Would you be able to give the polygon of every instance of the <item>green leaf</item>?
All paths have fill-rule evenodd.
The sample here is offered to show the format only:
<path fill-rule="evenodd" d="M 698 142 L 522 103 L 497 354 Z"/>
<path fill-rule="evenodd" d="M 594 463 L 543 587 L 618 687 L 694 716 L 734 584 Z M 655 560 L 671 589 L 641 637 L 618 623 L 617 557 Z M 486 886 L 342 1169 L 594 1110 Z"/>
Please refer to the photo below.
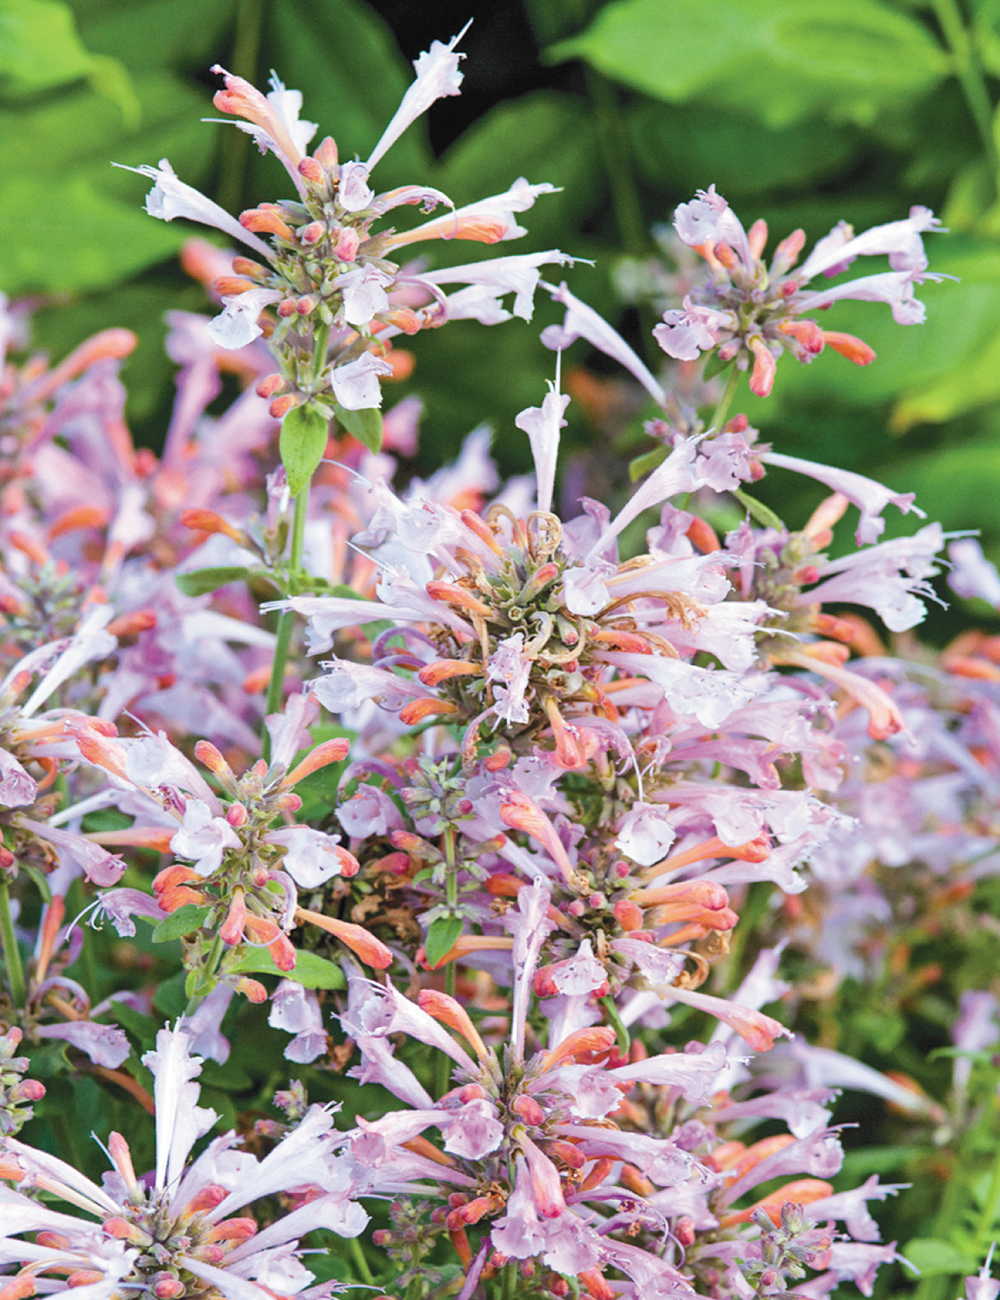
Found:
<path fill-rule="evenodd" d="M 248 949 L 244 950 L 235 964 L 227 969 L 233 974 L 267 974 L 283 978 L 292 977 L 304 987 L 312 989 L 342 989 L 346 982 L 340 967 L 312 952 L 296 950 L 297 958 L 292 974 L 277 967 L 266 948 Z"/>
<path fill-rule="evenodd" d="M 153 942 L 164 942 L 183 937 L 200 928 L 210 911 L 210 907 L 193 904 L 186 904 L 172 913 L 165 919 L 157 924 L 153 930 L 152 936 Z"/>
<path fill-rule="evenodd" d="M 147 1050 L 153 1047 L 160 1023 L 152 1018 L 137 1011 L 124 1002 L 116 1002 L 114 1008 L 114 1015 L 119 1024 L 135 1038 L 143 1050 Z"/>
<path fill-rule="evenodd" d="M 281 428 L 279 444 L 281 459 L 286 471 L 291 496 L 295 497 L 306 486 L 321 460 L 327 446 L 329 423 L 326 415 L 316 407 L 306 404 L 292 409 L 284 418 Z"/>
<path fill-rule="evenodd" d="M 188 1000 L 184 992 L 184 985 L 186 974 L 185 970 L 180 970 L 168 979 L 160 981 L 156 986 L 156 990 L 153 996 L 153 1006 L 166 1017 L 172 1020 L 184 1013 Z"/>
<path fill-rule="evenodd" d="M 655 469 L 666 460 L 668 453 L 667 449 L 662 446 L 658 446 L 634 458 L 629 464 L 629 476 L 631 481 L 635 482 L 645 474 Z"/>
<path fill-rule="evenodd" d="M 0 80 L 7 83 L 6 89 L 33 92 L 65 84 L 88 75 L 93 67 L 93 57 L 83 46 L 77 33 L 73 16 L 67 5 L 50 0 L 0 0 Z"/>
<path fill-rule="evenodd" d="M 248 577 L 249 571 L 243 566 L 218 566 L 175 574 L 175 583 L 182 593 L 188 596 L 197 596 L 212 592 L 230 583 L 243 580 Z"/>
<path fill-rule="evenodd" d="M 109 286 L 177 251 L 190 232 L 151 219 L 136 205 L 127 205 L 104 195 L 82 175 L 40 174 L 37 168 L 28 175 L 4 175 L 0 181 L 0 284 L 8 294 L 21 294 L 38 288 L 61 293 Z"/>
<path fill-rule="evenodd" d="M 464 925 L 462 918 L 454 916 L 439 917 L 432 922 L 428 930 L 425 945 L 427 962 L 433 968 L 450 950 L 463 931 Z"/>
<path fill-rule="evenodd" d="M 681 103 L 699 98 L 752 113 L 773 127 L 782 127 L 821 113 L 835 120 L 871 124 L 883 107 L 896 107 L 902 99 L 926 93 L 950 72 L 947 57 L 921 22 L 872 0 L 769 0 L 715 0 L 709 23 L 701 0 L 614 0 L 604 6 L 586 31 L 549 49 L 552 62 L 580 57 L 605 74 L 667 102 Z"/>
<path fill-rule="evenodd" d="M 145 75 L 154 70 L 179 64 L 194 68 L 210 64 L 221 52 L 228 40 L 225 31 L 233 16 L 236 0 L 215 0 L 208 6 L 201 0 L 73 0 L 82 35 L 89 49 L 121 59 L 135 72 Z M 203 114 L 209 108 L 202 89 Z"/>
<path fill-rule="evenodd" d="M 732 494 L 735 498 L 746 510 L 758 525 L 767 528 L 782 530 L 784 526 L 782 520 L 768 507 L 741 489 L 736 489 Z"/>
<path fill-rule="evenodd" d="M 383 434 L 383 422 L 381 412 L 377 407 L 359 410 L 347 410 L 336 403 L 334 407 L 337 420 L 345 429 L 373 454 L 377 454 L 381 450 Z"/>
<path fill-rule="evenodd" d="M 964 1254 L 948 1242 L 935 1239 L 917 1238 L 910 1241 L 901 1252 L 925 1277 L 961 1275 L 970 1274 L 976 1270 L 978 1263 L 975 1257 Z"/>

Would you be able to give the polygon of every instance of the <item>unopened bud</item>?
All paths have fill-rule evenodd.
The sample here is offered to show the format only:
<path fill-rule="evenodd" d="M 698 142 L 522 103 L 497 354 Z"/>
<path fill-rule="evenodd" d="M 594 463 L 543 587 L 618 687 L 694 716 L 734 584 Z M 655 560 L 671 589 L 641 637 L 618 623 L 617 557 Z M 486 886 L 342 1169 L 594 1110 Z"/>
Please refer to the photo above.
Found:
<path fill-rule="evenodd" d="M 296 395 L 292 394 L 287 394 L 276 398 L 271 403 L 269 407 L 269 412 L 273 419 L 283 419 L 286 414 L 298 404 L 298 399 Z"/>
<path fill-rule="evenodd" d="M 320 299 L 318 295 L 313 294 L 303 296 L 297 299 L 295 306 L 296 312 L 301 316 L 305 316 L 309 314 L 319 305 Z"/>
<path fill-rule="evenodd" d="M 281 392 L 285 385 L 285 381 L 282 375 L 276 373 L 267 376 L 258 383 L 255 390 L 258 396 L 265 399 L 270 398 Z"/>
<path fill-rule="evenodd" d="M 300 161 L 297 167 L 299 174 L 313 184 L 320 185 L 325 181 L 326 177 L 324 168 L 315 158 L 307 156 Z"/>
<path fill-rule="evenodd" d="M 323 222 L 315 221 L 299 230 L 299 237 L 301 242 L 310 246 L 315 244 L 321 240 L 327 233 L 327 227 Z"/>
<path fill-rule="evenodd" d="M 280 317 L 285 318 L 295 315 L 297 311 L 297 300 L 293 298 L 285 298 L 277 305 L 277 312 Z"/>
<path fill-rule="evenodd" d="M 695 1239 L 695 1227 L 693 1219 L 687 1215 L 680 1216 L 675 1224 L 674 1235 L 679 1244 L 686 1247 L 692 1244 Z"/>
<path fill-rule="evenodd" d="M 352 227 L 346 227 L 341 231 L 333 250 L 334 254 L 337 259 L 344 262 L 351 262 L 355 259 L 360 242 L 360 238 L 356 229 Z"/>
<path fill-rule="evenodd" d="M 324 167 L 331 168 L 338 166 L 338 152 L 336 143 L 332 137 L 326 136 L 314 152 L 314 156 Z"/>
<path fill-rule="evenodd" d="M 247 823 L 249 816 L 247 809 L 242 803 L 233 803 L 227 809 L 225 817 L 229 825 L 235 829 L 243 826 Z"/>

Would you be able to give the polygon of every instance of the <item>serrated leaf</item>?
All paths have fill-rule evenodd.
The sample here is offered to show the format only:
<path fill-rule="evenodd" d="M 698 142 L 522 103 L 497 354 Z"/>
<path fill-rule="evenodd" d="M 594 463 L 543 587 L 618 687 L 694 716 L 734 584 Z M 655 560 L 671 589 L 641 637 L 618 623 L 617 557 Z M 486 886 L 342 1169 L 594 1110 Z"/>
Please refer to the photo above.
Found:
<path fill-rule="evenodd" d="M 334 407 L 337 419 L 346 430 L 373 454 L 377 454 L 381 450 L 383 434 L 382 412 L 377 407 L 358 410 L 347 410 L 336 403 Z"/>
<path fill-rule="evenodd" d="M 464 925 L 462 918 L 453 916 L 439 917 L 432 922 L 428 930 L 425 943 L 425 951 L 428 964 L 433 968 L 451 949 L 463 931 Z"/>
<path fill-rule="evenodd" d="M 172 913 L 165 919 L 156 925 L 152 933 L 152 940 L 158 943 L 181 938 L 200 928 L 210 911 L 210 907 L 193 904 L 186 904 Z"/>
<path fill-rule="evenodd" d="M 188 596 L 198 596 L 212 592 L 232 582 L 243 580 L 248 577 L 249 571 L 243 566 L 220 566 L 189 571 L 175 575 L 175 583 L 182 593 Z"/>
<path fill-rule="evenodd" d="M 286 471 L 290 493 L 293 498 L 305 487 L 322 459 L 328 440 L 329 423 L 325 414 L 315 407 L 307 404 L 294 408 L 285 415 L 281 428 L 279 444 L 281 459 Z"/>
<path fill-rule="evenodd" d="M 234 965 L 227 969 L 233 974 L 266 974 L 284 978 L 291 977 L 304 987 L 312 989 L 342 989 L 346 982 L 340 967 L 315 953 L 296 950 L 296 963 L 292 972 L 283 971 L 277 967 L 266 948 L 245 950 Z"/>
<path fill-rule="evenodd" d="M 917 1238 L 910 1241 L 901 1252 L 921 1273 L 923 1277 L 945 1276 L 970 1274 L 978 1267 L 978 1261 L 972 1256 L 966 1255 L 948 1242 L 935 1239 Z"/>
<path fill-rule="evenodd" d="M 601 9 L 589 29 L 549 50 L 552 62 L 581 57 L 604 74 L 668 102 L 681 103 L 698 98 L 750 112 L 773 127 L 781 127 L 821 113 L 835 120 L 871 124 L 884 106 L 897 106 L 902 99 L 924 94 L 949 73 L 947 57 L 922 23 L 873 0 L 793 0 L 716 0 L 709 23 L 701 0 L 614 0 Z"/>

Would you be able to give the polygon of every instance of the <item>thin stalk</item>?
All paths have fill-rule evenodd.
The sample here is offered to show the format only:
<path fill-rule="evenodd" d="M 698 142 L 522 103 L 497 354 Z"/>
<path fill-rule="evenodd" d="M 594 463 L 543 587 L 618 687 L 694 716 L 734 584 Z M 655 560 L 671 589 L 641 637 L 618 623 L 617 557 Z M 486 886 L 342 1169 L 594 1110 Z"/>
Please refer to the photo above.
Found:
<path fill-rule="evenodd" d="M 952 1175 L 947 1181 L 943 1197 L 929 1235 L 936 1240 L 949 1240 L 952 1224 L 960 1217 L 968 1184 L 960 1172 L 960 1163 L 956 1162 Z M 950 1279 L 948 1275 L 922 1276 L 913 1295 L 913 1300 L 945 1300 L 950 1288 Z"/>
<path fill-rule="evenodd" d="M 729 375 L 725 389 L 713 413 L 711 421 L 710 428 L 720 431 L 726 419 L 738 385 L 740 373 L 734 360 L 731 365 Z"/>
<path fill-rule="evenodd" d="M 0 945 L 5 956 L 8 980 L 14 1006 L 23 1007 L 26 1003 L 26 987 L 23 966 L 14 928 L 13 920 L 10 909 L 8 881 L 4 878 L 0 882 Z"/>
<path fill-rule="evenodd" d="M 357 1272 L 363 1282 L 371 1286 L 374 1280 L 362 1247 L 356 1237 L 348 1238 L 348 1249 Z"/>
<path fill-rule="evenodd" d="M 216 934 L 204 966 L 200 972 L 198 984 L 188 1003 L 184 1013 L 187 1018 L 192 1015 L 208 995 L 214 985 L 210 983 L 219 965 L 223 952 L 224 944 L 220 935 Z"/>
<path fill-rule="evenodd" d="M 517 1291 L 518 1267 L 515 1261 L 510 1260 L 503 1267 L 503 1300 L 514 1300 Z"/>
<path fill-rule="evenodd" d="M 449 826 L 443 834 L 446 865 L 446 901 L 453 916 L 457 912 L 458 898 L 458 888 L 456 858 L 456 837 L 454 827 Z M 455 962 L 449 962 L 445 969 L 445 991 L 451 996 L 455 996 L 456 977 Z"/>
<path fill-rule="evenodd" d="M 284 673 L 288 658 L 295 619 L 294 610 L 284 610 L 280 617 L 265 710 L 266 715 L 278 712 L 281 708 Z M 295 499 L 295 503 L 288 568 L 290 579 L 294 579 L 301 567 L 310 484 L 306 483 Z M 262 748 L 265 761 L 270 761 L 270 738 L 265 727 L 262 738 Z"/>
<path fill-rule="evenodd" d="M 995 193 L 1000 183 L 1000 160 L 993 132 L 993 106 L 972 37 L 964 22 L 957 0 L 933 0 L 934 11 L 953 57 L 955 70 L 982 143 L 991 174 L 991 179 Z"/>
<path fill-rule="evenodd" d="M 985 1250 L 987 1243 L 991 1240 L 998 1211 L 1000 1207 L 1000 1147 L 994 1162 L 990 1185 L 976 1229 L 976 1240 L 981 1250 Z"/>

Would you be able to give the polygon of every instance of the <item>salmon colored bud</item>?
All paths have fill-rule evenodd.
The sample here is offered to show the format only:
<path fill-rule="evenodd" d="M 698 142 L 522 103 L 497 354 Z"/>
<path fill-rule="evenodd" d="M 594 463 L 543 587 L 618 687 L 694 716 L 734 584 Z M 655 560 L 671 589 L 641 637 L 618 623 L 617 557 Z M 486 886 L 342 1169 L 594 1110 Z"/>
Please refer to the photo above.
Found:
<path fill-rule="evenodd" d="M 678 1218 L 674 1227 L 674 1235 L 676 1239 L 681 1246 L 690 1246 L 695 1241 L 695 1227 L 693 1219 L 687 1215 L 683 1215 Z"/>
<path fill-rule="evenodd" d="M 546 1072 L 562 1061 L 581 1054 L 593 1053 L 602 1053 L 608 1051 L 615 1042 L 616 1036 L 615 1030 L 607 1026 L 597 1026 L 574 1031 L 553 1050 L 544 1057 L 540 1073 Z"/>
<path fill-rule="evenodd" d="M 252 1003 L 257 1004 L 263 1004 L 268 998 L 268 992 L 266 988 L 260 981 L 247 977 L 241 977 L 236 980 L 234 987 L 241 993 Z"/>
<path fill-rule="evenodd" d="M 255 1220 L 249 1216 L 229 1218 L 214 1226 L 208 1234 L 208 1241 L 231 1241 L 239 1243 L 248 1240 L 258 1232 L 258 1226 Z"/>
<path fill-rule="evenodd" d="M 0 1300 L 25 1300 L 36 1293 L 36 1280 L 34 1275 L 30 1273 L 22 1273 L 6 1281 L 0 1288 Z M 42 1244 L 41 1237 L 58 1234 L 38 1234 L 38 1243 Z"/>
<path fill-rule="evenodd" d="M 234 273 L 239 276 L 248 277 L 255 281 L 266 280 L 270 274 L 269 270 L 251 259 L 244 256 L 235 256 L 232 261 L 232 268 Z"/>
<path fill-rule="evenodd" d="M 577 1170 L 581 1169 L 586 1164 L 587 1159 L 577 1146 L 568 1141 L 554 1140 L 548 1144 L 548 1151 L 550 1155 L 556 1157 L 571 1168 Z"/>
<path fill-rule="evenodd" d="M 341 230 L 333 249 L 334 257 L 343 262 L 352 262 L 356 258 L 360 242 L 360 238 L 356 229 L 352 227 L 346 227 Z"/>
<path fill-rule="evenodd" d="M 62 1234 L 50 1231 L 44 1231 L 36 1234 L 35 1240 L 37 1244 L 48 1249 L 59 1250 L 66 1250 L 69 1246 L 69 1240 Z"/>
<path fill-rule="evenodd" d="M 780 332 L 795 338 L 802 347 L 810 354 L 819 354 L 825 346 L 824 333 L 816 323 L 810 320 L 785 320 L 779 326 Z"/>
<path fill-rule="evenodd" d="M 817 1179 L 807 1178 L 794 1181 L 767 1196 L 748 1209 L 724 1215 L 719 1222 L 719 1227 L 725 1229 L 741 1223 L 751 1222 L 757 1210 L 764 1210 L 776 1226 L 780 1225 L 782 1208 L 787 1204 L 809 1204 L 815 1201 L 825 1199 L 833 1194 L 833 1187 L 830 1183 Z"/>
<path fill-rule="evenodd" d="M 331 169 L 338 166 L 338 152 L 335 140 L 331 136 L 326 136 L 314 152 L 314 157 L 325 167 Z"/>
<path fill-rule="evenodd" d="M 762 219 L 758 219 L 752 225 L 747 233 L 749 246 L 752 256 L 756 259 L 760 258 L 767 243 L 768 233 L 767 223 Z"/>
<path fill-rule="evenodd" d="M 244 805 L 238 802 L 230 805 L 226 811 L 225 818 L 229 825 L 235 829 L 237 829 L 245 825 L 249 819 L 249 815 L 248 811 Z"/>
<path fill-rule="evenodd" d="M 482 1217 L 496 1208 L 495 1201 L 490 1197 L 479 1197 L 473 1199 L 466 1205 L 452 1212 L 460 1216 L 462 1224 L 469 1225 L 479 1222 Z"/>
<path fill-rule="evenodd" d="M 79 1269 L 71 1272 L 67 1275 L 66 1284 L 68 1288 L 91 1286 L 100 1282 L 106 1282 L 106 1276 L 103 1271 L 91 1269 Z"/>
<path fill-rule="evenodd" d="M 641 908 L 635 903 L 630 900 L 620 900 L 614 905 L 613 912 L 622 929 L 628 932 L 641 929 L 643 924 L 643 913 Z"/>
<path fill-rule="evenodd" d="M 32 1079 L 25 1079 L 11 1090 L 11 1095 L 14 1100 L 32 1102 L 41 1100 L 46 1095 L 46 1090 L 42 1082 Z"/>
<path fill-rule="evenodd" d="M 616 1291 L 607 1281 L 599 1269 L 595 1268 L 579 1273 L 578 1277 L 588 1295 L 595 1300 L 615 1300 Z"/>
<path fill-rule="evenodd" d="M 247 210 L 240 214 L 239 220 L 242 227 L 253 233 L 274 235 L 290 244 L 295 242 L 292 230 L 282 218 L 274 211 L 260 207 Z"/>
<path fill-rule="evenodd" d="M 0 610 L 3 614 L 18 617 L 26 617 L 30 612 L 30 606 L 24 601 L 12 594 L 5 594 L 0 597 Z"/>
<path fill-rule="evenodd" d="M 275 801 L 275 806 L 279 811 L 293 814 L 298 812 L 302 806 L 302 800 L 300 796 L 291 791 L 287 791 L 278 797 Z"/>
<path fill-rule="evenodd" d="M 823 336 L 826 344 L 845 357 L 860 366 L 868 365 L 876 359 L 876 353 L 869 345 L 862 340 L 850 334 L 828 331 L 823 331 Z"/>
<path fill-rule="evenodd" d="M 315 185 L 323 184 L 326 179 L 326 173 L 324 168 L 315 158 L 307 156 L 298 163 L 297 168 L 298 173 L 306 180 Z"/>
<path fill-rule="evenodd" d="M 155 612 L 151 610 L 137 610 L 113 620 L 107 626 L 107 631 L 113 635 L 120 638 L 131 635 L 136 635 L 144 631 L 154 628 L 157 624 L 157 617 Z"/>
<path fill-rule="evenodd" d="M 783 274 L 795 264 L 805 244 L 806 238 L 804 230 L 798 228 L 777 245 L 772 265 L 772 273 Z"/>
<path fill-rule="evenodd" d="M 219 936 L 226 945 L 232 947 L 242 942 L 247 917 L 247 913 L 244 894 L 242 890 L 236 889 L 234 893 L 231 906 L 223 924 L 219 930 Z"/>
<path fill-rule="evenodd" d="M 431 716 L 438 715 L 456 715 L 459 711 L 458 705 L 450 701 L 432 698 L 428 697 L 409 701 L 399 712 L 399 718 L 405 725 L 414 725 Z"/>
<path fill-rule="evenodd" d="M 223 534 L 240 544 L 245 543 L 246 538 L 242 531 L 237 529 L 215 512 L 207 509 L 197 508 L 183 510 L 180 515 L 180 521 L 183 526 L 194 531 L 199 531 L 211 534 Z"/>
<path fill-rule="evenodd" d="M 327 234 L 327 227 L 323 222 L 315 221 L 298 230 L 300 241 L 308 246 L 318 243 Z"/>
<path fill-rule="evenodd" d="M 529 1124 L 537 1127 L 544 1122 L 544 1113 L 538 1102 L 528 1094 L 518 1094 L 510 1108 Z"/>
<path fill-rule="evenodd" d="M 84 505 L 66 511 L 50 526 L 46 533 L 46 537 L 50 542 L 56 538 L 72 531 L 89 528 L 102 528 L 109 522 L 110 512 L 108 508 L 94 505 Z"/>
<path fill-rule="evenodd" d="M 275 373 L 267 376 L 258 383 L 255 390 L 257 395 L 264 399 L 268 399 L 280 393 L 285 385 L 284 377 L 280 374 Z"/>
<path fill-rule="evenodd" d="M 720 241 L 714 244 L 714 254 L 715 258 L 727 271 L 731 271 L 735 269 L 740 265 L 740 261 L 733 249 L 724 242 Z"/>
<path fill-rule="evenodd" d="M 396 849 L 420 855 L 426 850 L 428 846 L 426 841 L 412 832 L 398 830 L 390 833 L 390 841 Z"/>
<path fill-rule="evenodd" d="M 513 757 L 512 752 L 509 747 L 501 743 L 495 751 L 484 760 L 484 765 L 489 772 L 496 772 L 505 769 L 510 763 Z"/>
<path fill-rule="evenodd" d="M 445 993 L 430 989 L 421 989 L 417 1000 L 420 1008 L 436 1019 L 463 1035 L 482 1061 L 490 1059 L 489 1054 L 481 1037 L 464 1007 L 456 999 Z"/>
<path fill-rule="evenodd" d="M 476 1100 L 486 1099 L 487 1095 L 486 1091 L 478 1084 L 473 1083 L 466 1085 L 459 1090 L 459 1100 L 464 1104 Z"/>
<path fill-rule="evenodd" d="M 296 964 L 297 954 L 291 942 L 286 935 L 282 934 L 267 946 L 270 956 L 279 970 L 287 972 L 293 970 Z"/>
<path fill-rule="evenodd" d="M 810 585 L 818 581 L 820 574 L 818 567 L 814 565 L 808 565 L 795 572 L 793 576 L 796 581 L 802 585 Z"/>
<path fill-rule="evenodd" d="M 298 397 L 293 394 L 287 394 L 276 398 L 270 403 L 269 409 L 269 413 L 275 420 L 282 420 L 287 413 L 298 405 Z"/>
<path fill-rule="evenodd" d="M 427 665 L 418 672 L 417 677 L 420 682 L 429 687 L 435 687 L 442 681 L 458 676 L 482 675 L 483 671 L 482 666 L 465 660 L 446 659 L 436 661 Z"/>
<path fill-rule="evenodd" d="M 157 900 L 161 908 L 166 912 L 171 913 L 188 904 L 201 906 L 205 901 L 205 897 L 203 893 L 185 886 L 176 886 L 165 890 L 160 893 Z M 198 927 L 192 925 L 192 930 Z"/>
<path fill-rule="evenodd" d="M 227 1189 L 217 1184 L 206 1184 L 188 1203 L 185 1209 L 186 1214 L 190 1216 L 199 1213 L 207 1212 L 217 1207 L 227 1196 Z"/>
<path fill-rule="evenodd" d="M 194 748 L 194 756 L 218 778 L 232 779 L 233 775 L 231 768 L 221 753 L 212 742 L 202 739 L 197 742 Z"/>
<path fill-rule="evenodd" d="M 685 534 L 695 547 L 705 555 L 720 549 L 720 541 L 713 528 L 706 521 L 696 516 Z"/>
<path fill-rule="evenodd" d="M 242 683 L 242 690 L 249 695 L 261 693 L 268 686 L 271 674 L 271 665 L 263 665 L 259 669 L 251 671 L 244 679 Z"/>
<path fill-rule="evenodd" d="M 350 750 L 350 741 L 345 738 L 336 738 L 323 742 L 314 749 L 281 780 L 281 787 L 292 786 L 312 773 L 332 763 L 341 761 L 346 758 Z"/>
<path fill-rule="evenodd" d="M 410 308 L 397 305 L 379 313 L 379 319 L 398 329 L 403 333 L 410 336 L 417 334 L 421 329 L 423 324 L 420 317 Z"/>
<path fill-rule="evenodd" d="M 295 305 L 295 309 L 298 315 L 303 316 L 307 316 L 319 305 L 320 299 L 317 294 L 303 296 L 296 300 Z"/>
<path fill-rule="evenodd" d="M 470 591 L 458 584 L 437 580 L 432 580 L 426 584 L 427 593 L 434 599 L 444 603 L 453 604 L 479 614 L 485 617 L 494 617 L 495 613 L 492 609 Z"/>
<path fill-rule="evenodd" d="M 156 1276 L 151 1287 L 156 1300 L 176 1300 L 185 1293 L 187 1288 L 178 1278 L 171 1274 L 165 1273 Z"/>
<path fill-rule="evenodd" d="M 776 362 L 775 358 L 767 347 L 762 338 L 756 337 L 750 340 L 748 345 L 750 350 L 754 355 L 755 360 L 749 383 L 750 390 L 757 396 L 762 397 L 768 396 L 772 389 L 776 371 Z"/>
<path fill-rule="evenodd" d="M 254 284 L 249 280 L 234 276 L 220 276 L 215 279 L 212 287 L 220 297 L 236 296 L 254 288 Z"/>
<path fill-rule="evenodd" d="M 379 939 L 361 926 L 321 914 L 307 909 L 297 908 L 295 913 L 296 921 L 300 923 L 307 922 L 317 925 L 335 935 L 360 957 L 363 962 L 377 969 L 385 969 L 392 964 L 393 954 Z"/>
<path fill-rule="evenodd" d="M 287 318 L 297 314 L 297 300 L 293 298 L 285 298 L 277 305 L 277 312 L 280 317 Z"/>
<path fill-rule="evenodd" d="M 842 667 L 850 657 L 850 647 L 838 642 L 821 641 L 802 646 L 799 651 L 803 656 L 807 656 L 811 660 L 817 660 L 836 667 Z"/>

